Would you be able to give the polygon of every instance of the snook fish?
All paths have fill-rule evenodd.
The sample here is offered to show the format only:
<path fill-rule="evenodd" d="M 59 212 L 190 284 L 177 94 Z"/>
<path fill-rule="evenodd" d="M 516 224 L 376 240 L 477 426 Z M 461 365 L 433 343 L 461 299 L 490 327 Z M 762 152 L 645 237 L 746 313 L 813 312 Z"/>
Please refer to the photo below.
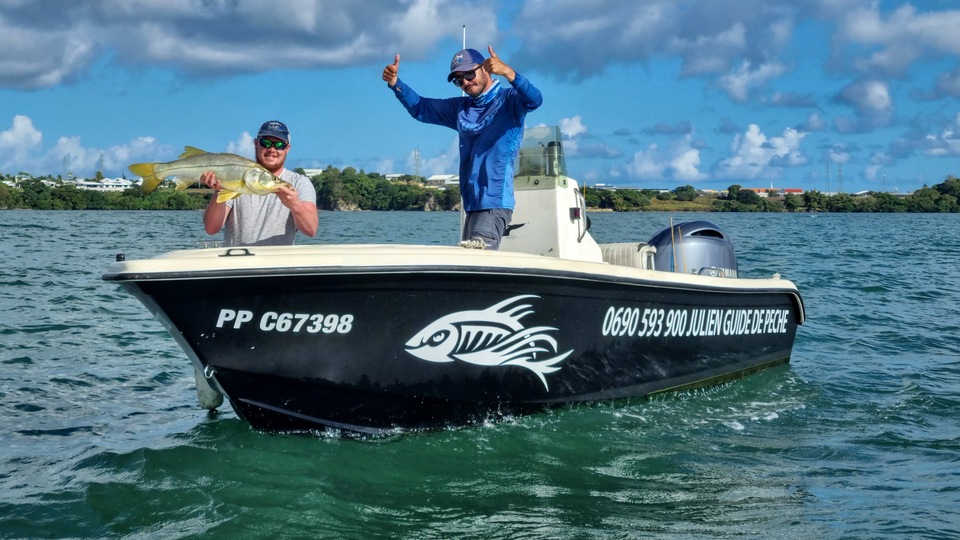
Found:
<path fill-rule="evenodd" d="M 519 303 L 525 300 L 538 297 L 534 295 L 519 295 L 485 309 L 456 312 L 437 319 L 405 343 L 407 353 L 421 359 L 432 362 L 447 362 L 460 361 L 483 366 L 519 366 L 531 370 L 540 378 L 545 388 L 550 390 L 545 375 L 561 369 L 555 365 L 571 354 L 573 350 L 545 359 L 537 360 L 538 353 L 557 354 L 557 342 L 549 333 L 559 329 L 542 326 L 526 328 L 519 320 L 533 312 L 532 305 Z"/>
<path fill-rule="evenodd" d="M 193 147 L 187 146 L 184 153 L 180 155 L 178 160 L 169 162 L 139 163 L 128 166 L 131 172 L 142 177 L 141 192 L 147 194 L 154 190 L 164 179 L 174 177 L 177 181 L 176 190 L 182 190 L 199 181 L 202 174 L 208 171 L 213 171 L 221 182 L 221 190 L 217 198 L 218 202 L 224 202 L 242 194 L 265 195 L 278 191 L 281 186 L 293 189 L 292 185 L 273 175 L 258 163 L 234 154 L 224 153 L 209 153 Z"/>

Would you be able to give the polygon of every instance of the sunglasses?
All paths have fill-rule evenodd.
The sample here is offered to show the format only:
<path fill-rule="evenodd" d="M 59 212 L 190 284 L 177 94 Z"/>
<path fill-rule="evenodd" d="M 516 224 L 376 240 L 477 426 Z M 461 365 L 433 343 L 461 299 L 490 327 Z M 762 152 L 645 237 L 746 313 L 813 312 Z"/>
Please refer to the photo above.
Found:
<path fill-rule="evenodd" d="M 289 146 L 288 143 L 281 141 L 273 141 L 264 138 L 260 138 L 258 142 L 260 146 L 266 149 L 273 147 L 280 151 L 284 150 Z"/>
<path fill-rule="evenodd" d="M 479 66 L 475 69 L 458 76 L 454 76 L 451 82 L 458 87 L 462 86 L 463 81 L 470 81 L 474 80 L 477 74 L 477 70 L 483 66 Z"/>

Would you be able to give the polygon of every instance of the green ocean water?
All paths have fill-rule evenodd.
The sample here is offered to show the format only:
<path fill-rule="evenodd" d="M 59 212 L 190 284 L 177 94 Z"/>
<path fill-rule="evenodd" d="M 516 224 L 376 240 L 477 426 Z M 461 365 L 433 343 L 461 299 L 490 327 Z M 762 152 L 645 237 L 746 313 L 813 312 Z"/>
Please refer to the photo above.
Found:
<path fill-rule="evenodd" d="M 672 220 L 710 219 L 732 236 L 744 277 L 778 274 L 797 283 L 805 298 L 808 320 L 799 330 L 792 363 L 718 386 L 645 400 L 580 406 L 468 428 L 359 440 L 320 436 L 258 433 L 225 406 L 215 417 L 197 407 L 192 368 L 182 351 L 137 301 L 100 277 L 118 252 L 136 259 L 206 241 L 198 212 L 0 212 L 0 538 L 932 538 L 960 537 L 960 215 L 592 214 L 593 234 L 600 242 L 644 241 Z M 454 213 L 322 213 L 319 238 L 299 243 L 455 243 L 459 216 Z"/>

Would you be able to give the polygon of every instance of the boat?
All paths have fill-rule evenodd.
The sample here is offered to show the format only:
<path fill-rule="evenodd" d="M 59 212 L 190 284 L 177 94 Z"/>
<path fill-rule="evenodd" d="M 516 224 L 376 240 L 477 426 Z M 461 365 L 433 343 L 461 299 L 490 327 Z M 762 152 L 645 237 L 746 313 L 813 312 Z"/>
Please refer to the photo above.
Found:
<path fill-rule="evenodd" d="M 516 211 L 499 251 L 455 246 L 388 244 L 340 244 L 189 249 L 132 261 L 119 253 L 101 278 L 130 292 L 161 322 L 194 365 L 201 405 L 214 410 L 227 398 L 239 417 L 261 431 L 333 431 L 340 434 L 379 435 L 406 431 L 468 426 L 508 416 L 534 414 L 557 406 L 634 398 L 721 382 L 789 361 L 797 330 L 806 315 L 798 287 L 782 277 L 741 278 L 731 238 L 714 224 L 703 220 L 670 224 L 643 241 L 599 245 L 593 238 L 585 198 L 576 180 L 568 176 L 558 127 L 526 128 L 515 168 Z"/>

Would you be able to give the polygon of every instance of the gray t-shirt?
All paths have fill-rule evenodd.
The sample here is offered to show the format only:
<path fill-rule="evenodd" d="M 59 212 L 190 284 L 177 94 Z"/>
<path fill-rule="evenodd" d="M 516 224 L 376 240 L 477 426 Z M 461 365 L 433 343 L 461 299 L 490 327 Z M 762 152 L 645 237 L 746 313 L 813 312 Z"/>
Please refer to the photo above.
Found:
<path fill-rule="evenodd" d="M 224 238 L 226 246 L 279 245 L 293 245 L 297 231 L 294 219 L 289 209 L 284 206 L 276 195 L 255 195 L 243 194 L 225 203 L 232 209 L 226 220 Z M 316 204 L 316 191 L 310 179 L 293 171 L 285 169 L 280 174 L 281 179 L 290 183 L 294 186 L 300 200 Z"/>

